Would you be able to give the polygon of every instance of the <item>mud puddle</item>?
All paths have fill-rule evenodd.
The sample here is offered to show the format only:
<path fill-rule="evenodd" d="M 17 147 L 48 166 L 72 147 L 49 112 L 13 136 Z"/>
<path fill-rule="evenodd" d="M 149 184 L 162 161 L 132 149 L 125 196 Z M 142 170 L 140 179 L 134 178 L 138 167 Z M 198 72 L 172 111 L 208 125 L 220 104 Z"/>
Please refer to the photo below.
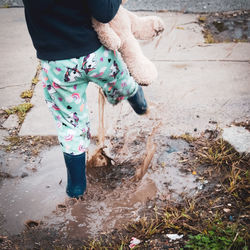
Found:
<path fill-rule="evenodd" d="M 86 239 L 89 237 L 94 238 L 103 233 L 106 233 L 119 228 L 131 221 L 137 221 L 142 217 L 145 210 L 152 211 L 153 205 L 148 205 L 150 201 L 180 200 L 183 195 L 189 197 L 196 193 L 199 185 L 194 175 L 183 173 L 180 169 L 180 154 L 188 154 L 189 144 L 182 140 L 174 140 L 162 135 L 155 135 L 155 141 L 157 148 L 149 168 L 140 181 L 135 178 L 136 170 L 142 165 L 145 154 L 146 136 L 138 135 L 134 140 L 124 143 L 124 137 L 118 138 L 110 138 L 109 142 L 112 148 L 108 147 L 107 153 L 113 164 L 102 167 L 90 167 L 88 170 L 88 188 L 82 200 L 69 200 L 59 205 L 53 215 L 44 220 L 44 226 L 51 228 L 55 228 L 67 237 L 75 239 Z M 128 157 L 131 153 L 129 149 L 133 152 L 133 157 Z M 120 157 L 117 157 L 117 152 L 119 152 Z"/>
<path fill-rule="evenodd" d="M 143 166 L 144 160 L 147 156 L 146 147 L 148 140 L 147 135 L 136 131 L 119 136 L 106 139 L 103 153 L 109 159 L 108 165 L 101 167 L 88 167 L 88 188 L 82 200 L 68 199 L 65 194 L 66 180 L 66 171 L 62 155 L 59 146 L 51 148 L 42 152 L 35 161 L 27 165 L 20 157 L 12 158 L 8 166 L 12 166 L 11 178 L 2 179 L 0 190 L 0 196 L 1 202 L 0 207 L 1 235 L 12 235 L 20 233 L 29 222 L 31 226 L 41 225 L 46 228 L 54 228 L 68 237 L 78 239 L 96 237 L 101 233 L 112 231 L 115 228 L 119 228 L 130 221 L 135 221 L 140 219 L 142 211 L 152 210 L 152 206 L 147 205 L 149 201 L 161 200 L 179 200 L 183 194 L 189 196 L 197 192 L 198 185 L 193 174 L 184 174 L 180 170 L 180 154 L 188 154 L 189 144 L 182 140 L 173 140 L 161 134 L 155 134 L 152 142 L 157 146 L 146 172 L 141 179 L 136 178 L 136 171 Z M 21 177 L 24 172 L 28 174 Z"/>

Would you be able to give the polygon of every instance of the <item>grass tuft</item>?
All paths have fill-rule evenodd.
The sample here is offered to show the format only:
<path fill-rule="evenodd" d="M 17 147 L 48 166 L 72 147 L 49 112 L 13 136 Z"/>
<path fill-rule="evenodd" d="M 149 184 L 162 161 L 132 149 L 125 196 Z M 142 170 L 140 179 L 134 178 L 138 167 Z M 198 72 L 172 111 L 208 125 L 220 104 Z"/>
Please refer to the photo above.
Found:
<path fill-rule="evenodd" d="M 23 91 L 21 94 L 21 98 L 25 99 L 28 98 L 32 98 L 33 94 L 33 90 L 25 90 L 27 91 Z"/>
<path fill-rule="evenodd" d="M 32 80 L 32 84 L 36 85 L 39 81 L 38 77 L 34 77 Z"/>
<path fill-rule="evenodd" d="M 238 152 L 234 150 L 234 148 L 227 143 L 227 142 L 222 139 L 217 139 L 219 140 L 212 141 L 208 141 L 206 145 L 206 146 L 199 148 L 197 152 L 197 155 L 200 163 L 203 164 L 213 165 L 219 167 L 223 167 L 221 168 L 228 166 L 229 168 L 231 167 L 233 163 L 240 163 L 240 162 L 242 158 Z"/>
<path fill-rule="evenodd" d="M 17 114 L 19 119 L 19 123 L 21 124 L 24 120 L 27 113 L 33 106 L 33 104 L 29 103 L 23 103 L 19 105 L 18 105 L 4 111 L 9 115 L 13 114 Z"/>
<path fill-rule="evenodd" d="M 178 135 L 173 135 L 169 138 L 175 140 L 176 140 L 180 139 L 185 141 L 189 143 L 191 143 L 197 140 L 196 139 L 196 138 L 191 136 L 189 133 L 187 133 L 177 136 Z"/>
<path fill-rule="evenodd" d="M 199 16 L 198 21 L 202 23 L 204 23 L 207 19 L 207 17 L 205 16 Z"/>
<path fill-rule="evenodd" d="M 216 43 L 216 42 L 212 34 L 210 33 L 212 32 L 210 32 L 206 30 L 206 31 L 203 32 L 204 34 L 205 43 L 209 44 Z"/>

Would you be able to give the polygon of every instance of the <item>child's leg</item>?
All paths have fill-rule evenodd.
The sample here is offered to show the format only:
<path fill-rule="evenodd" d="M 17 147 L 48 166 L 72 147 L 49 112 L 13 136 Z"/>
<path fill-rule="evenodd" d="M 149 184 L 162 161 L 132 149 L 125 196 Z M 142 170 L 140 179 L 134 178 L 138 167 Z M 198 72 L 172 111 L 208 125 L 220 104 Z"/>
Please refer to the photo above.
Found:
<path fill-rule="evenodd" d="M 131 106 L 137 114 L 142 115 L 146 113 L 147 111 L 147 104 L 146 99 L 145 99 L 143 90 L 141 86 L 139 86 L 137 91 L 136 94 L 129 98 L 128 97 L 128 102 L 129 102 Z"/>
<path fill-rule="evenodd" d="M 81 76 L 76 59 L 64 60 L 48 62 L 42 61 L 42 72 L 43 76 L 42 80 L 44 89 L 45 99 L 56 122 L 58 134 L 58 138 L 63 151 L 67 170 L 67 194 L 71 197 L 77 197 L 83 194 L 86 188 L 85 159 L 85 151 L 90 143 L 89 122 L 88 110 L 86 100 L 86 95 L 85 91 L 88 84 Z"/>
<path fill-rule="evenodd" d="M 138 86 L 138 85 L 135 81 L 130 75 L 126 66 L 119 53 L 112 51 L 108 50 L 104 47 L 102 47 L 95 52 L 91 54 L 92 60 L 95 64 L 91 71 L 89 71 L 87 75 L 89 80 L 98 84 L 102 88 L 105 95 L 110 103 L 114 105 L 123 100 L 127 99 L 136 113 L 140 114 L 144 114 L 147 109 L 147 104 L 143 92 L 142 88 Z M 85 70 L 88 71 L 88 65 L 84 63 Z"/>

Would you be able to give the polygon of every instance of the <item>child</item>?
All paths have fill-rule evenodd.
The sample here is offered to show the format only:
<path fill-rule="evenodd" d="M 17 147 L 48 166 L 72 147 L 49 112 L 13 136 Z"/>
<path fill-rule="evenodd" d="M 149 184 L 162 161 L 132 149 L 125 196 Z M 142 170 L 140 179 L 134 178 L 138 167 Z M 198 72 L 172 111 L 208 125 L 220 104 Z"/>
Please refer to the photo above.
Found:
<path fill-rule="evenodd" d="M 90 142 L 90 137 L 89 118 L 86 97 L 86 89 L 90 81 L 99 85 L 102 89 L 108 101 L 115 105 L 123 100 L 127 100 L 137 114 L 144 114 L 147 109 L 147 104 L 142 89 L 129 74 L 127 69 L 119 54 L 109 50 L 102 46 L 92 26 L 91 19 L 92 16 L 100 22 L 106 23 L 112 20 L 119 8 L 121 0 L 31 0 L 23 0 L 27 25 L 35 48 L 37 52 L 37 57 L 41 60 L 42 70 L 42 82 L 44 89 L 45 99 L 54 118 L 57 124 L 58 138 L 62 148 L 67 169 L 67 186 L 66 191 L 68 196 L 77 198 L 82 195 L 86 189 L 85 158 L 85 152 Z"/>

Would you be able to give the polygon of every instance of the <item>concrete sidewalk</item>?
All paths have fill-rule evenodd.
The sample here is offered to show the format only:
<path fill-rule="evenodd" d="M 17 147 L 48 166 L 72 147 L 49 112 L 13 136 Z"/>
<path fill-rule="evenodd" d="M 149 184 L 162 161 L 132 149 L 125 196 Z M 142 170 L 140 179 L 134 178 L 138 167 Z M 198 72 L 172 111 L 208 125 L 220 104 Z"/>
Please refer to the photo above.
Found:
<path fill-rule="evenodd" d="M 126 102 L 114 107 L 106 103 L 105 112 L 105 119 L 107 134 L 110 135 L 121 119 L 128 121 L 126 125 L 140 123 L 147 126 L 149 120 L 161 121 L 166 135 L 199 132 L 203 131 L 208 128 L 214 127 L 214 121 L 222 127 L 228 125 L 236 119 L 244 119 L 250 115 L 250 43 L 205 44 L 201 28 L 196 21 L 198 16 L 191 14 L 167 13 L 156 13 L 165 20 L 166 30 L 163 35 L 152 42 L 142 42 L 142 47 L 146 55 L 157 64 L 159 72 L 159 80 L 154 84 L 144 88 L 151 110 L 149 115 L 142 117 L 136 116 Z M 26 28 L 22 8 L 16 9 L 0 9 L 0 53 L 1 57 L 0 66 L 1 79 L 0 84 L 0 107 L 10 107 L 24 102 L 19 96 L 22 91 L 29 89 L 31 81 L 35 74 L 38 62 Z M 41 84 L 37 84 L 32 101 L 34 106 L 27 116 L 20 131 L 20 135 L 56 135 L 55 125 L 43 99 Z M 97 135 L 98 119 L 98 99 L 97 88 L 91 84 L 88 91 L 91 121 L 92 135 Z M 137 15 L 147 15 L 150 14 L 141 12 Z"/>
<path fill-rule="evenodd" d="M 19 8 L 17 9 L 0 9 L 0 20 L 1 18 L 0 27 L 0 72 L 1 76 L 0 81 L 0 108 L 8 107 L 19 104 L 23 101 L 20 97 L 20 93 L 24 90 L 29 89 L 31 81 L 36 71 L 36 68 L 38 64 L 31 40 L 29 37 L 25 23 L 23 9 Z"/>

